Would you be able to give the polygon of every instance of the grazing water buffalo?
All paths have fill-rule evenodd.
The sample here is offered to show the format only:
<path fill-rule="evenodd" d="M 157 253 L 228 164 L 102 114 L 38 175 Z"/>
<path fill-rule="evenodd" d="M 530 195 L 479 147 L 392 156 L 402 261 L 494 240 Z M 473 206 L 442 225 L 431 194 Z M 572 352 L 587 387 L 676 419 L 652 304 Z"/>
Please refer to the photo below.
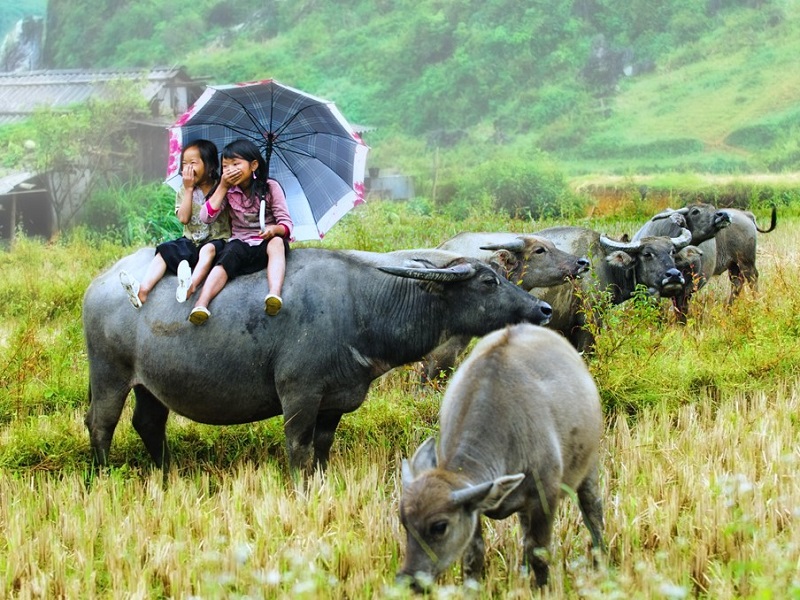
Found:
<path fill-rule="evenodd" d="M 488 262 L 508 279 L 528 292 L 533 288 L 544 288 L 562 284 L 568 280 L 576 278 L 588 270 L 590 263 L 588 259 L 559 249 L 548 239 L 537 235 L 500 232 L 462 232 L 439 245 L 438 249 L 453 252 Z M 423 380 L 435 380 L 454 367 L 458 357 L 471 341 L 471 336 L 453 336 L 426 355 Z"/>
<path fill-rule="evenodd" d="M 685 227 L 677 237 L 655 236 L 629 242 L 616 241 L 589 229 L 578 227 L 552 227 L 536 233 L 550 239 L 561 249 L 579 255 L 588 255 L 592 262 L 592 276 L 584 277 L 580 282 L 579 292 L 572 283 L 531 291 L 552 306 L 553 312 L 550 327 L 564 334 L 579 351 L 589 350 L 593 344 L 592 334 L 585 328 L 587 312 L 592 312 L 596 291 L 608 293 L 612 304 L 620 304 L 631 297 L 637 285 L 644 285 L 650 295 L 667 297 L 683 292 L 685 281 L 675 264 L 674 253 L 689 244 L 692 235 Z"/>
<path fill-rule="evenodd" d="M 266 281 L 262 272 L 240 277 L 228 283 L 215 300 L 212 318 L 201 328 L 187 322 L 188 308 L 175 302 L 173 288 L 166 282 L 156 287 L 141 310 L 132 310 L 117 277 L 123 268 L 140 280 L 152 257 L 152 249 L 144 249 L 125 258 L 94 280 L 86 291 L 83 306 L 83 323 L 88 355 L 91 403 L 85 420 L 96 462 L 105 465 L 115 428 L 130 390 L 136 395 L 133 424 L 155 462 L 164 467 L 170 460 L 164 432 L 170 410 L 198 422 L 220 425 L 252 422 L 283 414 L 289 466 L 309 471 L 314 463 L 324 469 L 340 418 L 362 405 L 371 381 L 394 367 L 418 360 L 439 342 L 444 332 L 479 336 L 514 322 L 543 323 L 550 317 L 550 307 L 504 279 L 481 261 L 460 258 L 436 268 L 398 267 L 399 259 L 386 254 L 308 249 L 293 250 L 288 257 L 283 310 L 275 317 L 266 318 L 263 309 Z"/>
<path fill-rule="evenodd" d="M 524 560 L 533 570 L 538 586 L 547 583 L 549 566 L 540 553 L 549 548 L 558 500 L 567 488 L 574 489 L 595 549 L 603 549 L 603 509 L 598 483 L 598 450 L 604 425 L 597 388 L 581 356 L 558 333 L 531 325 L 517 325 L 488 335 L 479 342 L 455 374 L 446 391 L 440 410 L 439 448 L 431 437 L 425 441 L 409 460 L 402 463 L 402 493 L 399 516 L 406 531 L 406 556 L 397 580 L 408 580 L 417 590 L 461 558 L 463 578 L 482 576 L 484 568 L 484 544 L 482 534 L 481 515 L 501 520 L 517 512 L 524 538 Z"/>

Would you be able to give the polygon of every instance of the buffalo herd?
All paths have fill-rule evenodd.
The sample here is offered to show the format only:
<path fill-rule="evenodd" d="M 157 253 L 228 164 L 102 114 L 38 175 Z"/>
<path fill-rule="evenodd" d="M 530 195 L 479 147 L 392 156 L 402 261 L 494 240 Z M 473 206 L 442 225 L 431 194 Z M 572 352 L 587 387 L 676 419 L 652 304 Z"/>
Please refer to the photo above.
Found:
<path fill-rule="evenodd" d="M 541 555 L 551 539 L 554 508 L 565 490 L 574 490 L 595 548 L 603 550 L 603 517 L 597 470 L 603 420 L 598 393 L 583 357 L 595 344 L 586 318 L 598 297 L 616 306 L 639 293 L 673 300 L 680 319 L 685 320 L 691 297 L 712 277 L 728 271 L 733 302 L 745 284 L 757 288 L 756 235 L 774 230 L 777 221 L 774 208 L 769 228 L 759 229 L 751 212 L 696 204 L 657 214 L 629 238 L 616 239 L 584 227 L 555 227 L 528 234 L 500 232 L 464 232 L 433 248 L 377 253 L 351 250 L 295 249 L 288 255 L 283 311 L 266 319 L 263 310 L 265 278 L 259 272 L 232 280 L 219 294 L 219 309 L 203 328 L 189 324 L 185 305 L 175 303 L 171 285 L 157 285 L 140 311 L 132 310 L 118 281 L 121 269 L 141 278 L 154 250 L 145 248 L 120 260 L 90 284 L 83 301 L 83 323 L 89 367 L 89 407 L 85 420 L 95 464 L 106 466 L 113 435 L 130 392 L 134 393 L 133 425 L 157 466 L 169 466 L 166 425 L 170 410 L 200 423 L 220 425 L 246 423 L 283 415 L 287 461 L 293 473 L 305 474 L 325 468 L 339 421 L 363 403 L 372 381 L 395 367 L 423 360 L 427 379 L 451 371 L 472 337 L 483 337 L 449 380 L 440 411 L 439 439 L 428 438 L 402 466 L 401 522 L 407 533 L 406 556 L 398 578 L 418 589 L 459 559 L 465 577 L 480 577 L 484 565 L 481 516 L 499 519 L 518 513 L 524 542 L 523 558 L 540 585 L 547 581 L 548 568 Z"/>

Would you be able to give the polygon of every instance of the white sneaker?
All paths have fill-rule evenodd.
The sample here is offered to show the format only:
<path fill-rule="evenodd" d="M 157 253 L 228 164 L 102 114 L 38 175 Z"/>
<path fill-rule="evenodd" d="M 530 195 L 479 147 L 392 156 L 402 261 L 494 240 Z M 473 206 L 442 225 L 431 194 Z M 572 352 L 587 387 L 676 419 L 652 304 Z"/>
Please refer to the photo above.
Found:
<path fill-rule="evenodd" d="M 191 284 L 192 271 L 187 261 L 185 259 L 179 263 L 177 270 L 178 284 L 176 291 L 176 298 L 177 302 L 182 303 L 186 301 L 189 288 Z"/>
<path fill-rule="evenodd" d="M 140 286 L 139 282 L 126 271 L 122 270 L 119 274 L 120 281 L 128 296 L 129 300 L 133 307 L 137 309 L 141 308 L 142 304 L 138 296 Z"/>

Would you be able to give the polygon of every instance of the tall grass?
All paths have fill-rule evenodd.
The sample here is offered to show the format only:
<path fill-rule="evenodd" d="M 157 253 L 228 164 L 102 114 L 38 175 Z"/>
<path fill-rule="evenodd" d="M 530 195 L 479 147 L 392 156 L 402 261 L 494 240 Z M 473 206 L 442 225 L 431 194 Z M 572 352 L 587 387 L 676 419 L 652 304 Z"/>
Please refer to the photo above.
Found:
<path fill-rule="evenodd" d="M 49 245 L 20 237 L 0 265 L 0 562 L 0 598 L 410 598 L 392 582 L 403 556 L 403 533 L 398 521 L 399 461 L 436 430 L 441 387 L 419 387 L 417 365 L 397 369 L 374 382 L 364 406 L 343 419 L 327 473 L 296 489 L 286 472 L 281 418 L 244 426 L 210 427 L 172 416 L 167 429 L 177 466 L 165 479 L 156 471 L 130 424 L 131 408 L 127 407 L 113 440 L 110 470 L 91 477 L 87 434 L 83 425 L 87 371 L 80 322 L 81 297 L 91 278 L 130 249 L 79 235 Z M 678 327 L 667 307 L 631 301 L 609 314 L 594 356 L 586 358 L 602 394 L 608 421 L 601 459 L 609 556 L 600 569 L 591 568 L 588 536 L 576 507 L 568 498 L 559 509 L 551 558 L 551 583 L 543 598 L 800 598 L 800 484 L 795 474 L 800 466 L 800 293 L 798 289 L 798 218 L 780 219 L 777 231 L 759 237 L 760 290 L 727 307 L 728 281 L 718 280 L 699 293 L 688 326 Z M 435 214 L 419 215 L 405 205 L 372 202 L 349 215 L 325 240 L 325 246 L 384 250 L 435 245 L 459 229 L 531 231 L 554 223 L 509 221 L 495 214 L 475 214 L 459 225 Z M 433 595 L 440 598 L 531 597 L 530 580 L 519 568 L 522 555 L 518 522 L 514 518 L 487 524 L 487 577 L 482 583 L 463 585 L 457 568 L 445 575 Z M 635 222 L 605 220 L 585 223 L 611 234 L 634 230 Z"/>

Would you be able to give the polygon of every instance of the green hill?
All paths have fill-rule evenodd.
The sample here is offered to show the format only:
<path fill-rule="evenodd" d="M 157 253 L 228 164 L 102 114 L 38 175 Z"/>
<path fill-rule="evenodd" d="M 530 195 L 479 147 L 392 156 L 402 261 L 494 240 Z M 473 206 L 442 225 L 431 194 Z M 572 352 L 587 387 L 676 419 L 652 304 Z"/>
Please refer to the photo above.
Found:
<path fill-rule="evenodd" d="M 648 0 L 632 0 L 623 6 L 609 0 L 450 0 L 349 0 L 338 2 L 264 0 L 256 7 L 242 0 L 199 0 L 183 11 L 162 3 L 138 3 L 131 7 L 117 0 L 97 0 L 89 12 L 80 0 L 49 0 L 46 56 L 53 67 L 186 65 L 192 74 L 220 83 L 270 77 L 336 101 L 349 120 L 377 127 L 367 140 L 373 147 L 370 164 L 417 173 L 435 168 L 464 169 L 495 157 L 530 155 L 541 148 L 566 172 L 650 173 L 679 170 L 721 173 L 795 170 L 800 166 L 800 68 L 800 4 L 792 0 L 667 0 L 654 4 Z"/>

